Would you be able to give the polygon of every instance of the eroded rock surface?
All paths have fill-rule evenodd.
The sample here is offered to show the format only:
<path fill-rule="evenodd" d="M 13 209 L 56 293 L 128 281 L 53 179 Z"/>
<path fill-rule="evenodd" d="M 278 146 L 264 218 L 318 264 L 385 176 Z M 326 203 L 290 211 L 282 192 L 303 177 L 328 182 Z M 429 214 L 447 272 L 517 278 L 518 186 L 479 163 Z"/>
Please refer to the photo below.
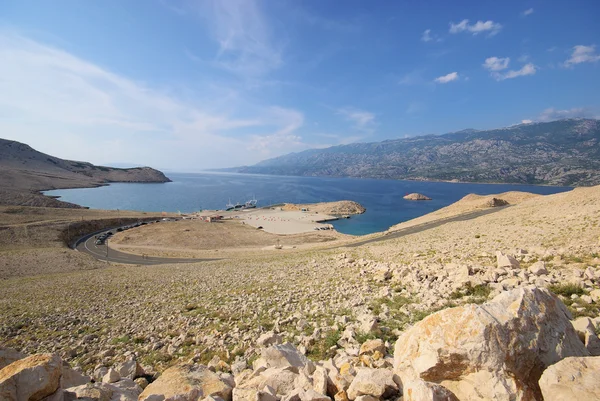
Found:
<path fill-rule="evenodd" d="M 394 370 L 404 381 L 420 379 L 442 385 L 450 390 L 461 400 L 542 400 L 538 384 L 539 377 L 545 368 L 568 356 L 585 356 L 589 355 L 570 322 L 570 314 L 558 298 L 546 290 L 535 288 L 521 288 L 508 292 L 504 292 L 491 301 L 480 306 L 468 305 L 444 310 L 429 316 L 402 335 L 396 342 Z"/>
<path fill-rule="evenodd" d="M 539 385 L 545 401 L 564 401 L 587 400 L 600 400 L 600 357 L 568 357 L 549 367 L 544 371 L 539 381 Z"/>

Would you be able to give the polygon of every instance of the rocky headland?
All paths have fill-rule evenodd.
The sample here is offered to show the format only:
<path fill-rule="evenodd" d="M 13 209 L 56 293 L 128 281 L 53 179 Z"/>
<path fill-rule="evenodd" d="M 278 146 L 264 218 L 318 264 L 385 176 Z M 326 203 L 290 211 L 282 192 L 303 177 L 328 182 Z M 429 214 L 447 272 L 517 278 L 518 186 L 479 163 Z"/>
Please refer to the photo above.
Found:
<path fill-rule="evenodd" d="M 148 167 L 142 167 L 121 169 L 112 167 L 96 166 L 90 163 L 60 159 L 37 151 L 29 146 L 20 142 L 0 139 L 0 205 L 13 205 L 43 207 L 56 207 L 79 208 L 80 206 L 58 200 L 51 197 L 42 195 L 39 191 L 55 189 L 94 187 L 105 185 L 111 182 L 138 182 L 159 183 L 171 181 L 162 172 Z"/>
<path fill-rule="evenodd" d="M 282 206 L 282 210 L 289 211 L 296 211 L 305 210 L 324 214 L 337 216 L 344 215 L 352 215 L 365 213 L 367 209 L 357 202 L 346 200 L 341 200 L 343 201 L 324 202 L 309 204 L 297 204 L 287 203 Z"/>

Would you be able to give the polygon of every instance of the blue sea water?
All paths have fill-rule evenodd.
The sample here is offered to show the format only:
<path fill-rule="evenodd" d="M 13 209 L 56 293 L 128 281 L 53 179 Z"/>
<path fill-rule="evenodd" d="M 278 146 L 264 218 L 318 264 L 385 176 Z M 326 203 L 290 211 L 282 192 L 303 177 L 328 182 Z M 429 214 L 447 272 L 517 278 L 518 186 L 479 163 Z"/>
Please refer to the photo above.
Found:
<path fill-rule="evenodd" d="M 344 200 L 353 200 L 363 205 L 368 210 L 364 214 L 332 223 L 339 232 L 356 235 L 362 235 L 385 230 L 391 226 L 431 212 L 453 203 L 469 193 L 484 195 L 516 190 L 544 194 L 563 192 L 572 189 L 567 187 L 531 186 L 526 185 L 425 182 L 347 178 L 274 176 L 220 173 L 169 173 L 169 177 L 174 182 L 157 184 L 115 183 L 105 187 L 45 191 L 46 195 L 59 196 L 61 200 L 97 209 L 111 209 L 149 211 L 158 212 L 162 211 L 187 213 L 205 209 L 224 209 L 229 200 L 242 203 L 255 197 L 258 201 L 258 206 L 287 202 L 296 203 L 311 203 Z M 413 192 L 423 193 L 433 199 L 430 201 L 406 201 L 402 196 Z"/>

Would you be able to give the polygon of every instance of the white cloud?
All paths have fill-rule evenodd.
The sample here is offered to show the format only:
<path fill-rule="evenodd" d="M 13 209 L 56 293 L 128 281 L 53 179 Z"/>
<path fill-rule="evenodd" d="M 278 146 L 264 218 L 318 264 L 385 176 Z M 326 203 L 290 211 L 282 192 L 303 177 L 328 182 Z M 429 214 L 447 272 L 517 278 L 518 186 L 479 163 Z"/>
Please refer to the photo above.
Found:
<path fill-rule="evenodd" d="M 424 31 L 422 37 L 421 36 L 421 41 L 425 42 L 429 42 L 434 40 L 432 36 L 431 35 L 431 31 L 432 30 L 428 29 Z"/>
<path fill-rule="evenodd" d="M 373 127 L 375 123 L 375 114 L 370 112 L 350 107 L 348 108 L 341 108 L 337 110 L 337 114 L 344 116 L 348 120 L 354 123 L 356 129 L 361 130 L 368 131 L 372 131 Z"/>
<path fill-rule="evenodd" d="M 565 62 L 565 66 L 570 67 L 574 65 L 586 62 L 596 62 L 600 59 L 600 55 L 597 55 L 595 49 L 595 45 L 587 46 L 582 45 L 578 45 L 573 47 L 573 51 L 570 58 Z"/>
<path fill-rule="evenodd" d="M 458 80 L 459 78 L 459 74 L 456 72 L 452 72 L 450 73 L 439 77 L 434 80 L 435 82 L 443 84 Z"/>
<path fill-rule="evenodd" d="M 101 163 L 120 161 L 186 170 L 254 163 L 265 158 L 314 146 L 304 142 L 298 132 L 304 124 L 302 112 L 247 100 L 232 88 L 205 87 L 205 93 L 192 95 L 193 101 L 187 100 L 119 75 L 59 49 L 36 42 L 15 34 L 0 31 L 0 110 L 10 118 L 0 118 L 0 131 L 6 137 L 24 142 L 42 151 L 61 157 Z"/>
<path fill-rule="evenodd" d="M 421 37 L 421 41 L 425 42 L 429 42 L 433 41 L 437 42 L 441 42 L 444 40 L 438 36 L 432 33 L 431 29 L 426 29 L 423 33 Z"/>
<path fill-rule="evenodd" d="M 457 24 L 450 22 L 449 27 L 450 25 L 449 32 L 453 34 L 464 32 L 468 32 L 477 35 L 481 33 L 487 32 L 489 36 L 496 35 L 502 29 L 502 25 L 498 23 L 494 22 L 490 20 L 486 21 L 478 21 L 474 24 L 469 25 L 469 19 L 464 19 Z"/>
<path fill-rule="evenodd" d="M 219 45 L 219 49 L 215 62 L 218 66 L 238 75 L 248 78 L 258 77 L 278 68 L 283 65 L 282 46 L 277 44 L 267 22 L 266 17 L 261 9 L 257 0 L 228 1 L 216 0 L 205 0 L 199 3 L 193 3 L 196 10 L 206 21 L 212 35 Z"/>
<path fill-rule="evenodd" d="M 483 66 L 490 71 L 499 71 L 503 70 L 507 68 L 510 61 L 510 58 L 506 57 L 507 58 L 490 57 L 485 60 Z"/>
<path fill-rule="evenodd" d="M 524 65 L 521 69 L 517 70 L 511 70 L 504 72 L 508 67 L 510 62 L 510 58 L 488 57 L 482 65 L 482 66 L 489 71 L 491 76 L 498 81 L 515 78 L 521 76 L 534 75 L 537 71 L 537 67 L 532 63 L 528 63 Z"/>
<path fill-rule="evenodd" d="M 523 11 L 521 15 L 524 16 L 526 16 L 531 15 L 534 11 L 533 7 L 528 9 Z"/>
<path fill-rule="evenodd" d="M 525 119 L 521 121 L 521 124 L 529 124 L 533 123 L 533 121 L 528 119 Z"/>
<path fill-rule="evenodd" d="M 547 108 L 538 116 L 537 121 L 545 122 L 550 121 L 562 119 L 575 118 L 600 118 L 600 113 L 594 111 L 587 108 L 574 108 L 562 110 L 558 110 L 554 108 Z"/>
<path fill-rule="evenodd" d="M 530 63 L 528 63 L 518 70 L 511 70 L 505 73 L 500 79 L 500 80 L 516 78 L 517 77 L 523 76 L 534 75 L 535 74 L 537 70 L 534 64 Z"/>

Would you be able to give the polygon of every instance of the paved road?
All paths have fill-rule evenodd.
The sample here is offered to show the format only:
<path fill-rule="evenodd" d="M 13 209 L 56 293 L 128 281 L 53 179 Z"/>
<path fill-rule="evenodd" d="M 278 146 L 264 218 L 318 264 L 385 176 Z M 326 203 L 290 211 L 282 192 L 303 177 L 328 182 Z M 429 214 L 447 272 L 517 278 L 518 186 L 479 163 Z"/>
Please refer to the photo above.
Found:
<path fill-rule="evenodd" d="M 112 231 L 108 229 L 98 233 L 94 233 L 80 239 L 75 247 L 79 251 L 87 253 L 100 260 L 117 263 L 144 265 L 170 264 L 177 263 L 189 263 L 217 260 L 219 259 L 201 259 L 179 258 L 165 258 L 137 255 L 118 251 L 104 244 L 100 245 L 95 244 L 96 239 L 95 236 L 103 232 Z M 108 242 L 110 244 L 110 238 Z"/>
<path fill-rule="evenodd" d="M 438 220 L 421 224 L 403 229 L 386 234 L 382 236 L 341 246 L 349 248 L 361 246 L 367 244 L 401 237 L 427 230 L 452 222 L 469 220 L 496 212 L 511 206 L 503 206 L 501 207 L 496 207 L 484 210 L 466 213 L 453 217 Z"/>
<path fill-rule="evenodd" d="M 217 260 L 215 259 L 164 258 L 144 256 L 122 252 L 112 249 L 105 244 L 99 245 L 95 244 L 95 236 L 112 229 L 107 229 L 101 232 L 91 234 L 79 240 L 76 246 L 76 250 L 87 253 L 100 260 L 107 260 L 111 262 L 128 264 L 149 265 L 176 263 L 188 263 Z M 471 212 L 452 217 L 418 225 L 399 230 L 382 236 L 345 245 L 334 247 L 339 248 L 348 247 L 346 248 L 356 247 L 371 243 L 397 238 L 427 230 L 452 222 L 470 220 L 482 216 L 496 212 L 510 206 L 497 207 L 479 211 Z"/>

